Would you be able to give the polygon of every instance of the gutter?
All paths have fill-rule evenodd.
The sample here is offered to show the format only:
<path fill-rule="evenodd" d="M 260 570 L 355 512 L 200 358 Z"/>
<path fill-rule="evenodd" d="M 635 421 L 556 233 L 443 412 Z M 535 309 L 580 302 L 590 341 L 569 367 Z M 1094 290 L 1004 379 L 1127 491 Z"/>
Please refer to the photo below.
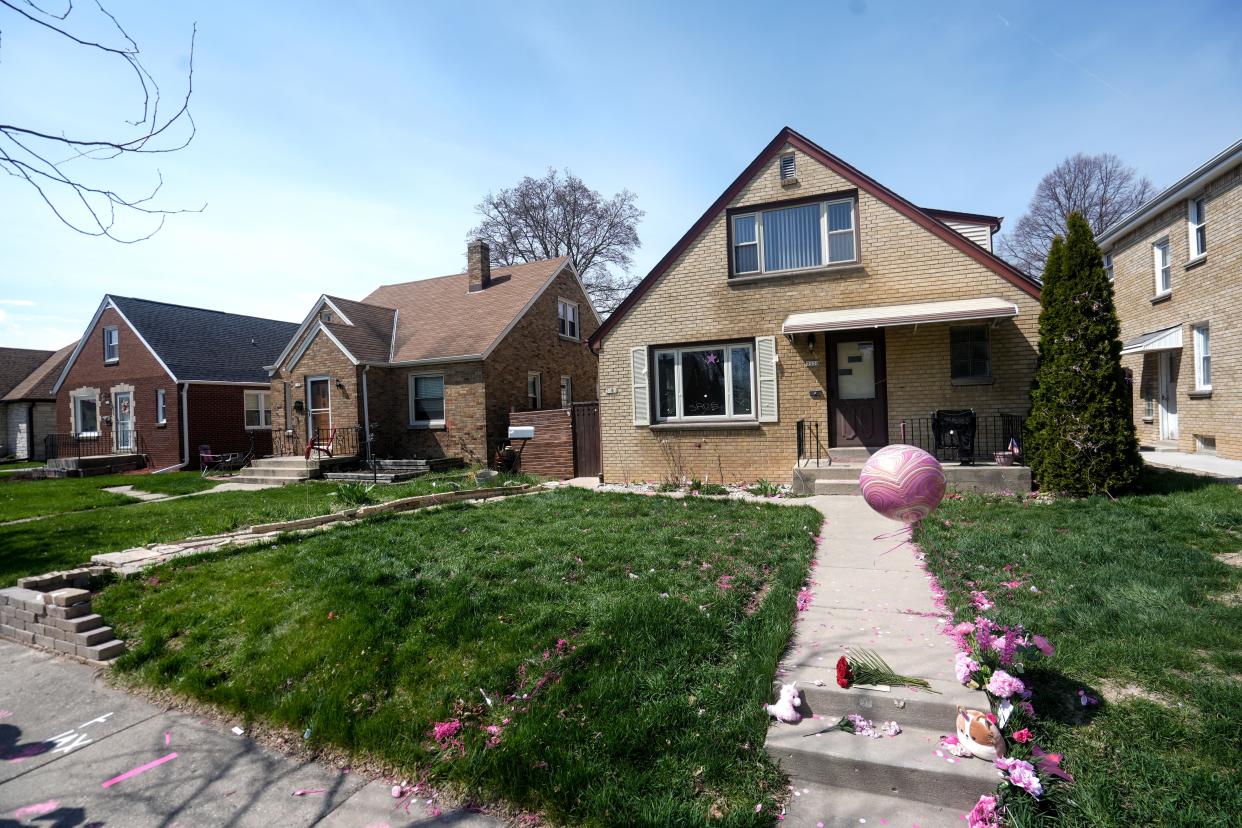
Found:
<path fill-rule="evenodd" d="M 181 391 L 180 417 L 182 428 L 182 455 L 184 459 L 181 463 L 171 466 L 156 470 L 151 473 L 156 474 L 170 471 L 183 470 L 189 463 L 188 411 L 188 390 L 189 382 L 179 383 Z"/>

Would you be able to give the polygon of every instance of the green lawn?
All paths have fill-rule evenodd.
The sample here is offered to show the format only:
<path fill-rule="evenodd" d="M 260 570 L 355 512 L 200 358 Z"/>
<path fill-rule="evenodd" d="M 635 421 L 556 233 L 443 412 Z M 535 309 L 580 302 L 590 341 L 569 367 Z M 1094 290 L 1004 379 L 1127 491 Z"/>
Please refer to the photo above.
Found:
<path fill-rule="evenodd" d="M 172 540 L 233 530 L 249 525 L 312 516 L 349 507 L 335 497 L 338 484 L 313 480 L 307 483 L 255 491 L 224 492 L 166 502 L 157 501 L 116 508 L 99 508 L 89 511 L 71 512 L 30 522 L 0 526 L 0 586 L 10 585 L 17 577 L 66 568 L 87 562 L 92 554 L 118 551 L 147 543 Z M 461 487 L 478 487 L 460 472 L 430 474 L 402 484 L 376 486 L 371 492 L 378 500 L 387 500 Z M 47 481 L 0 482 L 0 499 L 10 486 L 24 487 L 48 482 L 51 486 L 26 491 L 43 492 L 50 501 L 56 499 L 56 485 L 79 482 L 74 479 Z M 534 478 L 501 475 L 485 485 L 502 485 L 507 481 L 532 482 Z M 161 475 L 136 478 L 144 487 Z M 110 499 L 104 505 L 117 506 L 110 498 L 125 496 L 94 492 Z M 133 476 L 124 476 L 126 482 L 136 481 Z M 95 481 L 101 478 L 85 478 L 81 481 Z"/>
<path fill-rule="evenodd" d="M 381 518 L 256 550 L 224 552 L 174 562 L 137 579 L 109 586 L 94 606 L 133 648 L 118 664 L 132 679 L 220 705 L 243 716 L 311 733 L 311 741 L 381 758 L 408 773 L 550 815 L 557 822 L 594 825 L 770 825 L 773 799 L 782 792 L 783 776 L 762 749 L 768 720 L 762 709 L 778 657 L 791 632 L 796 593 L 807 571 L 820 518 L 811 508 L 561 490 L 484 505 Z M 431 735 L 434 723 L 458 721 L 462 729 L 437 746 Z"/>
<path fill-rule="evenodd" d="M 0 461 L 0 473 L 35 468 L 40 468 L 46 464 L 42 461 Z"/>
<path fill-rule="evenodd" d="M 970 590 L 980 589 L 997 604 L 986 616 L 1046 636 L 1057 648 L 1056 655 L 1030 676 L 1043 747 L 1064 753 L 1077 785 L 1053 789 L 1050 824 L 1063 826 L 1234 825 L 1242 809 L 1242 599 L 1242 574 L 1236 554 L 1242 549 L 1242 493 L 1235 486 L 1149 469 L 1138 493 L 1113 501 L 1104 497 L 1039 504 L 1017 498 L 968 497 L 941 505 L 919 533 L 931 567 L 940 578 L 958 620 L 974 620 Z M 1099 708 L 1084 708 L 1076 702 L 1078 688 L 1104 699 Z M 1023 824 L 1035 824 L 1031 812 L 1016 813 Z M 1024 583 L 1012 590 L 1001 583 L 1021 579 Z M 1232 567 L 1217 556 L 1233 553 Z"/>
<path fill-rule="evenodd" d="M 136 503 L 135 499 L 124 495 L 101 491 L 106 487 L 130 485 L 142 491 L 172 495 L 186 494 L 212 488 L 217 482 L 203 479 L 197 472 L 173 472 L 156 475 L 107 475 L 73 478 L 34 480 L 6 479 L 0 475 L 0 522 L 42 515 L 52 515 Z"/>

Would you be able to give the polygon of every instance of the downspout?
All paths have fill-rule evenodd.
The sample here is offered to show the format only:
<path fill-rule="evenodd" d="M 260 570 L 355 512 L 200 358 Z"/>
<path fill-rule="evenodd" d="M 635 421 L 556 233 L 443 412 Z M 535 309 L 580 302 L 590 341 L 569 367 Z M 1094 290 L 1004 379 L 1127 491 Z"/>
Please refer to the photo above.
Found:
<path fill-rule="evenodd" d="M 188 412 L 188 383 L 183 383 L 179 385 L 181 390 L 179 418 L 181 422 L 182 440 L 182 455 L 183 459 L 181 463 L 154 471 L 153 474 L 185 469 L 189 462 Z"/>
<path fill-rule="evenodd" d="M 18 459 L 32 460 L 35 459 L 35 438 L 34 413 L 36 402 L 28 402 L 26 411 L 27 429 L 26 457 Z M 7 422 L 5 426 L 7 430 Z"/>
<path fill-rule="evenodd" d="M 372 448 L 369 419 L 369 398 L 367 380 L 369 365 L 364 364 L 361 378 L 364 430 L 363 436 L 366 443 L 366 459 L 369 466 L 372 461 Z"/>

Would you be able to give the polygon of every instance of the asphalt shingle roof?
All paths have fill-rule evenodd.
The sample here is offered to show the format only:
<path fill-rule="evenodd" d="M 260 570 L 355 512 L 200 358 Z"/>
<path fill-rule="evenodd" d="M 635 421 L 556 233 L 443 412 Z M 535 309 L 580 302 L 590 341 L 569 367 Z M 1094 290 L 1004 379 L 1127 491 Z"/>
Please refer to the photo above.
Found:
<path fill-rule="evenodd" d="M 364 303 L 328 295 L 328 299 L 354 324 L 348 325 L 338 320 L 323 323 L 357 360 L 364 362 L 385 362 L 389 359 L 394 328 L 394 316 L 396 312 L 393 308 Z"/>
<path fill-rule="evenodd" d="M 55 400 L 53 388 L 65 363 L 71 355 L 78 343 L 74 342 L 53 353 L 24 379 L 0 398 L 0 402 L 47 400 Z"/>
<path fill-rule="evenodd" d="M 264 366 L 272 364 L 298 328 L 296 323 L 286 322 L 119 296 L 109 295 L 113 302 L 180 381 L 235 382 L 253 382 L 266 385 L 269 378 Z"/>
<path fill-rule="evenodd" d="M 0 397 L 6 395 L 53 355 L 53 351 L 15 348 L 0 348 Z"/>

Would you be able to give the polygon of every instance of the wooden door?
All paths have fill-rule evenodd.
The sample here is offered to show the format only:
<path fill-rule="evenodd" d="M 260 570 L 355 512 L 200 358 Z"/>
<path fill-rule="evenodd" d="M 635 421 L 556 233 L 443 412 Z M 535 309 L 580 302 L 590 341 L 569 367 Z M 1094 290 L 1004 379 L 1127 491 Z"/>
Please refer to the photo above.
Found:
<path fill-rule="evenodd" d="M 574 472 L 577 477 L 591 477 L 600 475 L 602 470 L 600 415 L 598 401 L 585 403 L 574 403 L 572 407 L 572 426 L 574 449 Z"/>
<path fill-rule="evenodd" d="M 831 446 L 836 447 L 861 446 L 875 449 L 887 444 L 886 366 L 883 329 L 865 331 L 851 331 L 827 335 L 827 349 L 829 389 L 828 418 L 831 425 Z"/>

